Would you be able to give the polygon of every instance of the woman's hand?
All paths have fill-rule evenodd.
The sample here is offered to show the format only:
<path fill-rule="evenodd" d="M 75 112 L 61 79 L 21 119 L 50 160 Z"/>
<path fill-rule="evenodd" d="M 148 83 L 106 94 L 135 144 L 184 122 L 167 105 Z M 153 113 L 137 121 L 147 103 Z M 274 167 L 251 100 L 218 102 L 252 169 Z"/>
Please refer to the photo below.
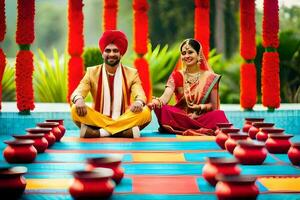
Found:
<path fill-rule="evenodd" d="M 153 98 L 151 102 L 147 104 L 148 107 L 153 110 L 153 109 L 158 108 L 162 107 L 161 106 L 161 102 L 157 99 L 155 98 L 154 100 Z"/>
<path fill-rule="evenodd" d="M 198 117 L 200 115 L 197 115 L 194 111 L 193 113 L 189 113 L 188 116 L 192 119 L 194 119 Z"/>
<path fill-rule="evenodd" d="M 78 98 L 80 99 L 77 99 L 75 103 L 76 111 L 79 116 L 85 116 L 87 113 L 86 105 L 83 98 Z"/>

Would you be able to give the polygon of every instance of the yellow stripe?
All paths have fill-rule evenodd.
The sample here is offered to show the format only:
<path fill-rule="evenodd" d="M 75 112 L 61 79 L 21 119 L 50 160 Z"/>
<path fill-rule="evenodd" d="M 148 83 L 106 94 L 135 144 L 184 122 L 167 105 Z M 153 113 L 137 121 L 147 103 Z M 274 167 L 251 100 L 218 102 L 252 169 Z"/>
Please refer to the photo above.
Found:
<path fill-rule="evenodd" d="M 72 179 L 26 179 L 27 184 L 26 187 L 27 190 L 42 189 L 68 189 L 72 182 Z"/>
<path fill-rule="evenodd" d="M 275 178 L 259 178 L 258 180 L 270 191 L 276 192 L 277 191 L 287 191 L 300 192 L 300 177 L 277 177 Z"/>
<path fill-rule="evenodd" d="M 189 141 L 213 141 L 215 140 L 215 136 L 205 136 L 207 135 L 203 136 L 188 136 L 176 135 L 176 138 L 180 140 Z"/>
<path fill-rule="evenodd" d="M 134 153 L 132 154 L 133 160 L 133 162 L 162 162 L 160 163 L 169 162 L 186 162 L 185 158 L 183 153 Z"/>

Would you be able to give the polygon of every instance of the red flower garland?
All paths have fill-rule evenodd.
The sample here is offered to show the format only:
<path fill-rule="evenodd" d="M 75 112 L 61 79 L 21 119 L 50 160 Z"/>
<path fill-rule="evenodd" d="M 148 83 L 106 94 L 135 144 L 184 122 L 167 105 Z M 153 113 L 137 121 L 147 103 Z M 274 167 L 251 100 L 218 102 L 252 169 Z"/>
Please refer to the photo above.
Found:
<path fill-rule="evenodd" d="M 32 110 L 35 108 L 34 103 L 33 87 L 32 82 L 32 76 L 34 68 L 33 63 L 33 54 L 31 51 L 25 50 L 20 50 L 17 55 L 16 60 L 16 90 L 17 106 L 20 112 L 21 111 Z"/>
<path fill-rule="evenodd" d="M 34 40 L 35 36 L 34 35 L 34 25 L 35 5 L 35 0 L 18 0 L 18 10 L 17 25 L 16 38 L 16 42 L 19 44 L 31 44 Z"/>
<path fill-rule="evenodd" d="M 240 41 L 240 53 L 243 58 L 247 60 L 251 60 L 255 58 L 256 54 L 256 45 L 255 36 L 256 32 L 255 19 L 255 0 L 241 0 L 240 3 L 240 21 L 241 27 L 240 36 L 241 40 Z"/>
<path fill-rule="evenodd" d="M 103 23 L 103 29 L 104 31 L 109 30 L 115 30 L 117 26 L 117 18 L 118 4 L 118 0 L 105 0 L 104 2 Z"/>
<path fill-rule="evenodd" d="M 206 58 L 208 59 L 208 57 L 210 46 L 209 42 L 210 38 L 210 18 L 209 14 L 210 6 L 209 0 L 195 0 L 195 5 L 194 34 L 195 39 L 199 40 L 201 42 L 203 50 L 203 52 Z"/>
<path fill-rule="evenodd" d="M 5 36 L 6 30 L 6 24 L 5 19 L 6 21 L 5 14 L 5 0 L 0 0 L 0 41 L 3 41 Z"/>
<path fill-rule="evenodd" d="M 252 109 L 256 103 L 257 99 L 256 84 L 256 71 L 255 64 L 253 63 L 245 63 L 241 65 L 240 76 L 240 89 L 241 87 L 240 96 L 240 103 L 242 107 L 243 108 L 248 109 Z"/>
<path fill-rule="evenodd" d="M 263 45 L 265 48 L 268 47 L 278 48 L 279 44 L 278 32 L 279 30 L 279 9 L 278 0 L 264 0 L 264 4 L 263 23 L 263 31 L 262 29 L 263 35 Z"/>
<path fill-rule="evenodd" d="M 83 52 L 84 41 L 83 34 L 83 13 L 82 8 L 83 10 L 83 5 L 82 0 L 69 0 L 68 14 L 69 28 L 68 49 L 69 54 L 73 56 L 80 56 Z"/>
<path fill-rule="evenodd" d="M 148 17 L 147 12 L 149 8 L 149 3 L 148 5 L 147 0 L 133 0 L 134 18 L 134 49 L 137 54 L 141 54 L 142 55 L 147 53 L 148 49 L 147 50 L 148 38 L 149 27 L 148 22 Z"/>
<path fill-rule="evenodd" d="M 280 95 L 280 88 L 279 67 L 279 54 L 276 52 L 266 52 L 263 54 L 262 71 L 262 102 L 264 106 L 271 108 L 278 108 L 280 105 L 280 100 L 281 102 Z"/>
<path fill-rule="evenodd" d="M 141 58 L 137 58 L 134 62 L 134 65 L 137 70 L 142 81 L 142 86 L 144 90 L 148 101 L 150 101 L 152 96 L 152 91 L 151 82 L 149 74 L 150 74 L 149 69 L 149 65 L 147 61 L 147 60 L 142 57 Z"/>
<path fill-rule="evenodd" d="M 75 90 L 83 76 L 83 69 L 84 65 L 83 61 L 81 57 L 73 56 L 75 57 L 71 57 L 68 64 L 68 92 L 67 101 L 71 100 L 70 99 L 70 97 L 73 91 Z"/>
<path fill-rule="evenodd" d="M 0 82 L 2 82 L 2 80 L 4 72 L 6 65 L 6 57 L 2 49 L 0 47 Z M 2 84 L 0 84 L 0 111 L 2 107 L 1 108 L 2 96 Z"/>

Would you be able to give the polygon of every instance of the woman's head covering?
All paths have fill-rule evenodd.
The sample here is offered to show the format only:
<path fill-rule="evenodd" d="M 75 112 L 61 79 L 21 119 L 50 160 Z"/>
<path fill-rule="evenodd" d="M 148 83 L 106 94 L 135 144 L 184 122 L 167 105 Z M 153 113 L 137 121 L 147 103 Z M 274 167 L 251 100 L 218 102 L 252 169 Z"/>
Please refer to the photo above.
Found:
<path fill-rule="evenodd" d="M 121 55 L 124 55 L 127 50 L 128 45 L 128 41 L 126 36 L 122 31 L 116 30 L 108 30 L 103 33 L 99 40 L 99 47 L 102 53 L 108 44 L 113 44 L 117 46 L 119 50 Z"/>

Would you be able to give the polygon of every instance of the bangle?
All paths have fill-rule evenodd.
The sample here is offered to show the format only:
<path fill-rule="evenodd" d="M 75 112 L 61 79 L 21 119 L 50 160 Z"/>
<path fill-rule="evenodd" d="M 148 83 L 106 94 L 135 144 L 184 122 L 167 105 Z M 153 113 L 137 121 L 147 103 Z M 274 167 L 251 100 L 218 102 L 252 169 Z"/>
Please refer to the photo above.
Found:
<path fill-rule="evenodd" d="M 153 99 L 155 99 L 159 101 L 159 107 L 160 109 L 163 105 L 163 103 L 161 99 L 157 97 L 153 96 Z"/>

